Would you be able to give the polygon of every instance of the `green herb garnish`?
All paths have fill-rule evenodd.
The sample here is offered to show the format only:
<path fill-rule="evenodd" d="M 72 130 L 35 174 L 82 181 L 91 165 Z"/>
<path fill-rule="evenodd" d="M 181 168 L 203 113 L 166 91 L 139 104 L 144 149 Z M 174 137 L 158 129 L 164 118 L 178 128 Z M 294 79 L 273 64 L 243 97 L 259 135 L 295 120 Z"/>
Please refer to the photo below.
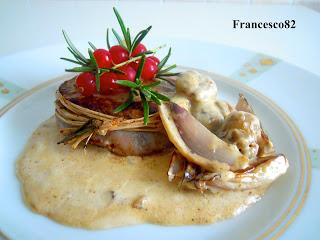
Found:
<path fill-rule="evenodd" d="M 119 106 L 114 110 L 114 114 L 122 111 L 131 105 L 134 101 L 134 96 L 140 96 L 144 112 L 144 124 L 147 125 L 149 118 L 149 102 L 154 102 L 159 105 L 161 104 L 161 101 L 169 101 L 168 97 L 157 92 L 151 89 L 154 87 L 160 84 L 160 81 L 157 81 L 150 84 L 144 85 L 142 80 L 141 79 L 140 80 L 142 71 L 145 61 L 145 55 L 143 55 L 140 61 L 138 69 L 135 78 L 135 82 L 133 82 L 126 80 L 120 80 L 116 81 L 117 84 L 131 88 L 130 89 L 129 96 L 126 102 L 125 102 Z"/>

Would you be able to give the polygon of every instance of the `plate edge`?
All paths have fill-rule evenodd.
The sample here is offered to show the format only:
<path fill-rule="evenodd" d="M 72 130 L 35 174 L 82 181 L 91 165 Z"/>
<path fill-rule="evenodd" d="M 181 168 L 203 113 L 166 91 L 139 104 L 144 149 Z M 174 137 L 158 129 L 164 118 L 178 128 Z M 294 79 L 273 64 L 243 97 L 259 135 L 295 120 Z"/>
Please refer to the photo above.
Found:
<path fill-rule="evenodd" d="M 288 207 L 280 217 L 272 226 L 255 239 L 263 239 L 269 237 L 273 234 L 275 235 L 270 239 L 277 239 L 284 234 L 284 233 L 297 217 L 300 213 L 305 203 L 310 189 L 311 179 L 311 158 L 304 138 L 301 132 L 294 122 L 291 119 L 288 114 L 269 98 L 258 91 L 241 82 L 232 79 L 226 76 L 220 75 L 206 70 L 178 65 L 179 69 L 199 71 L 208 75 L 215 76 L 231 85 L 236 85 L 259 97 L 267 103 L 270 104 L 285 121 L 293 132 L 298 143 L 303 151 L 300 154 L 302 167 L 305 167 L 306 162 L 307 167 L 301 170 L 302 174 L 301 175 L 302 182 L 299 182 L 299 187 L 307 186 L 303 189 L 299 189 Z M 49 86 L 54 83 L 61 81 L 66 78 L 71 78 L 75 74 L 64 74 L 37 85 L 21 94 L 0 109 L 0 118 L 8 111 L 21 101 L 44 88 Z M 0 236 L 8 240 L 10 239 L 0 228 Z M 284 226 L 279 227 L 290 213 L 293 215 L 285 222 Z M 301 197 L 300 202 L 296 205 L 299 197 Z M 295 208 L 294 212 L 290 211 Z M 307 178 L 305 183 L 305 177 Z"/>

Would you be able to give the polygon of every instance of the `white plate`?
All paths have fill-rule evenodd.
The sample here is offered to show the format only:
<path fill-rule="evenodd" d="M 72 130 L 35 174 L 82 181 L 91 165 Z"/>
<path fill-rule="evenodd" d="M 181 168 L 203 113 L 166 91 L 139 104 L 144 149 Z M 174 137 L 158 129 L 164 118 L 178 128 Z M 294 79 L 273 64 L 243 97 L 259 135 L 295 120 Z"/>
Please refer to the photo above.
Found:
<path fill-rule="evenodd" d="M 304 203 L 310 185 L 311 173 L 309 156 L 302 136 L 293 123 L 283 111 L 272 102 L 261 94 L 245 85 L 235 81 L 210 73 L 218 86 L 220 98 L 224 99 L 232 103 L 236 103 L 239 93 L 243 93 L 247 98 L 263 123 L 264 127 L 276 146 L 277 151 L 285 154 L 289 158 L 290 167 L 287 173 L 275 182 L 267 192 L 263 199 L 239 216 L 232 219 L 211 225 L 172 227 L 168 227 L 148 224 L 97 231 L 89 231 L 61 225 L 45 217 L 32 212 L 25 206 L 20 194 L 20 185 L 15 174 L 15 162 L 32 132 L 37 128 L 40 123 L 50 117 L 54 112 L 54 93 L 61 81 L 66 80 L 70 76 L 63 76 L 43 84 L 27 92 L 0 110 L 0 197 L 0 228 L 4 235 L 11 239 L 79 239 L 178 239 L 206 239 L 210 238 L 225 239 L 271 238 L 280 236 L 299 213 Z"/>

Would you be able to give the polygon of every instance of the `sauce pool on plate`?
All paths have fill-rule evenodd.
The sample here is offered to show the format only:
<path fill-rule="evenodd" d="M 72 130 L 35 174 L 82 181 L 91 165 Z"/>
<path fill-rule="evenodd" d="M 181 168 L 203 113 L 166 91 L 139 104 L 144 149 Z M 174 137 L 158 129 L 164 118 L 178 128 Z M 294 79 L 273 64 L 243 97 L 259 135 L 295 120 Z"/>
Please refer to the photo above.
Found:
<path fill-rule="evenodd" d="M 17 173 L 22 185 L 25 202 L 32 210 L 63 224 L 91 229 L 109 228 L 119 226 L 147 223 L 170 225 L 208 224 L 235 216 L 261 198 L 267 188 L 263 188 L 243 191 L 226 191 L 222 190 L 216 193 L 194 191 L 180 188 L 178 184 L 170 183 L 167 177 L 167 172 L 171 155 L 170 152 L 144 157 L 123 157 L 112 154 L 107 149 L 89 145 L 85 152 L 80 146 L 74 150 L 67 145 L 57 144 L 61 137 L 53 117 L 41 125 L 31 136 L 25 149 L 17 163 Z"/>

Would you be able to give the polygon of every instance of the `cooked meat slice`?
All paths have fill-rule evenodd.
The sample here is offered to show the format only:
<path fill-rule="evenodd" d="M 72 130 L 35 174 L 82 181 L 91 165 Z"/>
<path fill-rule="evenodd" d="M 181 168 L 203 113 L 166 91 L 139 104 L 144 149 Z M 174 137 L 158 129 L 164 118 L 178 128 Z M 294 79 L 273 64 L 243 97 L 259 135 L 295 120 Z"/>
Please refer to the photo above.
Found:
<path fill-rule="evenodd" d="M 117 130 L 109 132 L 106 136 L 97 135 L 93 135 L 88 143 L 107 148 L 111 151 L 120 155 L 134 155 L 138 156 L 149 155 L 153 153 L 162 151 L 171 146 L 171 144 L 165 133 L 158 132 L 132 131 Z M 83 96 L 78 90 L 75 84 L 75 79 L 72 79 L 60 84 L 59 91 L 64 98 L 73 103 L 91 110 L 127 119 L 139 118 L 143 117 L 143 109 L 140 103 L 133 103 L 128 109 L 114 115 L 113 110 L 127 99 L 128 95 L 125 93 L 110 95 L 104 95 L 96 94 L 92 96 Z M 60 128 L 68 128 L 69 126 L 58 118 L 56 118 L 57 123 Z M 150 103 L 150 112 L 153 113 L 157 111 L 156 105 Z"/>

